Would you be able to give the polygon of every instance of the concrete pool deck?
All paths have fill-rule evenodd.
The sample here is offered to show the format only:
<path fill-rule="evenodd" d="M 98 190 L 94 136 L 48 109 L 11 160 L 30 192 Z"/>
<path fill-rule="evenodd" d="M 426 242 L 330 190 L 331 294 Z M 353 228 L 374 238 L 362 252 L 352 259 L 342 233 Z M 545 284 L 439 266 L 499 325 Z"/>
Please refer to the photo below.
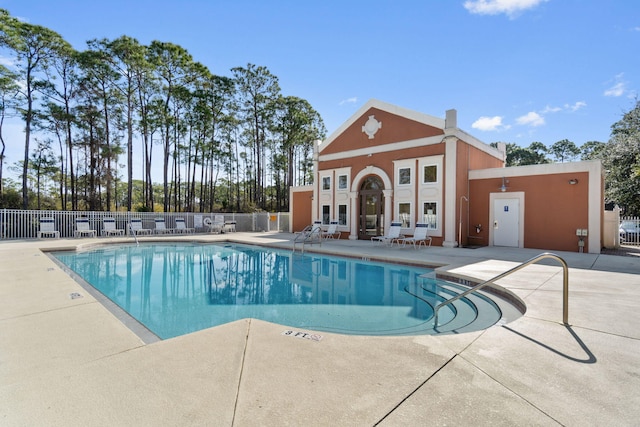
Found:
<path fill-rule="evenodd" d="M 248 319 L 147 345 L 40 250 L 132 240 L 116 238 L 48 240 L 0 242 L 0 426 L 42 426 L 199 425 L 214 426 L 349 425 L 359 426 L 436 425 L 602 425 L 631 426 L 640 423 L 640 259 L 635 257 L 557 252 L 570 266 L 569 326 L 562 325 L 562 268 L 551 259 L 526 268 L 498 282 L 526 301 L 527 313 L 515 321 L 478 332 L 446 336 L 380 337 L 346 336 L 321 332 L 321 342 L 283 336 L 286 326 Z M 390 248 L 369 242 L 340 240 L 314 245 L 312 250 L 439 265 L 439 271 L 486 280 L 544 251 L 506 248 Z M 264 233 L 236 233 L 229 235 L 189 235 L 169 239 L 206 241 L 227 240 L 291 247 L 292 234 Z M 151 237 L 143 240 L 164 240 L 168 237 Z"/>

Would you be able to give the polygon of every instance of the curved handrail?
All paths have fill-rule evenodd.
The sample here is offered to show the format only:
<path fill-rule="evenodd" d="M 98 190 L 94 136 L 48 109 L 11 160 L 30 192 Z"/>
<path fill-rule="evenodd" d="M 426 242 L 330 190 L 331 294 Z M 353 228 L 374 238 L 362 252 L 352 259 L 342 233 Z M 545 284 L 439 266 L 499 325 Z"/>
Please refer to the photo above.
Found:
<path fill-rule="evenodd" d="M 438 327 L 438 311 L 440 308 L 450 304 L 457 300 L 462 298 L 471 293 L 476 291 L 519 270 L 540 260 L 547 258 L 551 258 L 559 261 L 563 268 L 563 324 L 568 325 L 568 266 L 565 260 L 556 254 L 545 252 L 524 262 L 517 266 L 501 274 L 483 282 L 464 292 L 452 298 L 437 305 L 434 309 L 434 326 Z"/>

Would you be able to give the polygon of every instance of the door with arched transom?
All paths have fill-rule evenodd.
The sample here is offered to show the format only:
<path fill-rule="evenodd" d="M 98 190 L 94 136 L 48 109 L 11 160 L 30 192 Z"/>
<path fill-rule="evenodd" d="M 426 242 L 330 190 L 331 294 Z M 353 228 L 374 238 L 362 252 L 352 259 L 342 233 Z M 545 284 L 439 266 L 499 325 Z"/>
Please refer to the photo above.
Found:
<path fill-rule="evenodd" d="M 383 193 L 384 185 L 381 179 L 377 176 L 371 175 L 364 179 L 359 192 L 359 227 L 358 238 L 364 240 L 369 240 L 374 236 L 378 236 L 383 234 L 384 215 L 384 197 Z"/>

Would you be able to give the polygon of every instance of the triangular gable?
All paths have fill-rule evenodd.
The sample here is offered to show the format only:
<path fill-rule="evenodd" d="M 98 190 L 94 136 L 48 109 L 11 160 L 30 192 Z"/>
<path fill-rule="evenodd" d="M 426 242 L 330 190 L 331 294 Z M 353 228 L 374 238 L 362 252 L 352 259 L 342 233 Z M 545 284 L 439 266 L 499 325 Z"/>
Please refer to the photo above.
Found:
<path fill-rule="evenodd" d="M 376 100 L 370 100 L 364 105 L 331 135 L 320 144 L 319 152 L 323 154 L 337 153 L 343 151 L 366 148 L 396 142 L 406 141 L 435 136 L 444 134 L 445 120 L 399 107 Z M 363 128 L 367 127 L 368 134 Z"/>

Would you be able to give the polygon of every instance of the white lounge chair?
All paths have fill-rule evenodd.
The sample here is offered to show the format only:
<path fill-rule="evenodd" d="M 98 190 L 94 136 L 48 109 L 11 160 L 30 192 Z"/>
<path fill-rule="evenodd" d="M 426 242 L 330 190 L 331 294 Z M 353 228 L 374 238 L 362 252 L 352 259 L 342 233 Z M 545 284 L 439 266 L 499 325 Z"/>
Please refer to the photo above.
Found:
<path fill-rule="evenodd" d="M 132 218 L 130 224 L 130 230 L 136 235 L 148 235 L 152 233 L 152 230 L 150 229 L 143 228 L 142 218 Z"/>
<path fill-rule="evenodd" d="M 42 238 L 44 236 L 51 236 L 55 238 L 59 238 L 60 236 L 59 232 L 55 228 L 55 223 L 54 218 L 50 217 L 43 217 L 39 219 L 40 225 L 40 229 L 38 232 L 38 238 Z"/>
<path fill-rule="evenodd" d="M 85 217 L 77 218 L 75 220 L 76 229 L 74 233 L 74 237 L 85 237 L 83 236 L 92 237 L 96 237 L 97 233 L 96 230 L 91 229 L 90 226 L 89 219 Z"/>
<path fill-rule="evenodd" d="M 413 236 L 395 239 L 396 242 L 403 247 L 408 243 L 413 244 L 414 249 L 422 245 L 430 247 L 432 242 L 432 237 L 428 236 L 429 224 L 423 223 L 417 223 L 414 232 Z"/>
<path fill-rule="evenodd" d="M 388 244 L 392 244 L 396 240 L 405 236 L 400 234 L 402 223 L 398 221 L 393 221 L 391 224 L 387 235 L 377 236 L 372 237 L 371 240 L 372 242 L 376 242 Z"/>
<path fill-rule="evenodd" d="M 155 227 L 154 232 L 157 234 L 170 234 L 174 232 L 174 229 L 168 228 L 166 226 L 165 219 L 161 217 L 157 218 L 155 218 Z"/>
<path fill-rule="evenodd" d="M 181 217 L 176 217 L 175 220 L 176 225 L 175 232 L 178 233 L 193 233 L 195 232 L 195 228 L 190 228 L 186 227 L 185 219 Z"/>
<path fill-rule="evenodd" d="M 236 232 L 236 221 L 230 220 L 232 221 L 225 221 L 224 223 L 223 232 Z"/>
<path fill-rule="evenodd" d="M 326 239 L 339 239 L 341 235 L 341 232 L 337 230 L 338 225 L 338 221 L 336 220 L 332 220 L 327 230 L 321 233 L 321 236 Z"/>
<path fill-rule="evenodd" d="M 222 233 L 225 225 L 224 216 L 222 215 L 215 215 L 213 221 L 209 218 L 205 218 L 204 223 L 209 229 L 209 231 L 215 233 Z"/>
<path fill-rule="evenodd" d="M 120 236 L 124 235 L 124 229 L 117 229 L 116 224 L 115 218 L 111 217 L 104 217 L 103 220 L 103 236 Z"/>

